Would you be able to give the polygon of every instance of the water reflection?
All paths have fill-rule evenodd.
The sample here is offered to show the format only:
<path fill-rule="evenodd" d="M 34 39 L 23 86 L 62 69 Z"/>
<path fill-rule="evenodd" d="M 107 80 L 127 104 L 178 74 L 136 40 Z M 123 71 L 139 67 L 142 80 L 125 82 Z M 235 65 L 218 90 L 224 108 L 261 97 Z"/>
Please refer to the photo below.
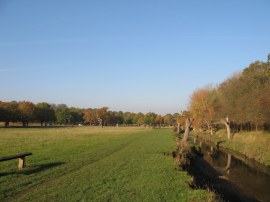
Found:
<path fill-rule="evenodd" d="M 214 168 L 220 173 L 220 178 L 228 180 L 234 184 L 242 191 L 246 194 L 261 201 L 270 201 L 270 176 L 266 174 L 256 167 L 252 167 L 249 163 L 244 162 L 238 159 L 233 155 L 229 153 L 222 151 L 216 147 L 210 146 L 206 144 L 199 140 L 198 146 L 199 144 L 199 149 L 203 154 L 203 158 Z"/>

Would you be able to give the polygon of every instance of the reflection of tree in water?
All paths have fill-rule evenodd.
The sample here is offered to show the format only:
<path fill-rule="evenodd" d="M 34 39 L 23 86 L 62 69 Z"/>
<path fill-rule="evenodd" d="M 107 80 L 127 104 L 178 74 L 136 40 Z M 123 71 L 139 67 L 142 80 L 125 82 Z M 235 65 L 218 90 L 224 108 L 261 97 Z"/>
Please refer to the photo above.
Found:
<path fill-rule="evenodd" d="M 260 171 L 259 166 L 253 162 L 244 161 L 236 158 L 231 154 L 219 150 L 218 147 L 221 142 L 218 142 L 217 147 L 200 142 L 198 138 L 197 143 L 199 149 L 203 155 L 204 160 L 213 168 L 215 169 L 217 175 L 216 177 L 221 180 L 220 182 L 224 183 L 229 182 L 235 185 L 245 193 L 252 197 L 256 198 L 260 198 L 260 201 L 270 201 L 269 191 L 270 181 L 270 176 Z M 210 172 L 212 177 L 215 174 Z"/>
<path fill-rule="evenodd" d="M 226 171 L 229 176 L 231 168 L 231 163 L 232 155 L 228 153 L 228 155 L 226 167 Z"/>
<path fill-rule="evenodd" d="M 225 174 L 229 175 L 232 167 L 232 155 L 228 153 L 229 154 L 223 153 L 219 153 L 221 152 L 217 149 L 217 151 L 214 146 L 210 146 L 204 145 L 202 141 L 200 141 L 199 144 L 199 150 L 203 153 L 205 154 L 204 157 L 213 167 L 214 168 L 223 175 L 224 174 Z M 226 165 L 225 163 L 226 161 Z"/>

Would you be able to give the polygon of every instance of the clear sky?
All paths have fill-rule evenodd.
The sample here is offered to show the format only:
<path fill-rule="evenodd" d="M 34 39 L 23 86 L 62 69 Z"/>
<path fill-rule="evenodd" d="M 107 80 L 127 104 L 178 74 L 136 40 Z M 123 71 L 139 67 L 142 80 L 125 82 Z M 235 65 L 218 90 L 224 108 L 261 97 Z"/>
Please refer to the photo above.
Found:
<path fill-rule="evenodd" d="M 0 0 L 0 101 L 15 101 L 29 100 L 35 103 L 44 101 L 57 104 L 64 103 L 70 106 L 83 108 L 108 106 L 112 110 L 117 110 L 139 112 L 172 113 L 184 110 L 193 91 L 210 83 L 216 84 L 221 82 L 232 74 L 241 70 L 257 59 L 265 61 L 270 50 L 270 0 L 228 0 L 224 1 L 210 0 L 167 0 L 107 0 L 84 0 L 48 0 L 44 1 L 30 0 Z"/>

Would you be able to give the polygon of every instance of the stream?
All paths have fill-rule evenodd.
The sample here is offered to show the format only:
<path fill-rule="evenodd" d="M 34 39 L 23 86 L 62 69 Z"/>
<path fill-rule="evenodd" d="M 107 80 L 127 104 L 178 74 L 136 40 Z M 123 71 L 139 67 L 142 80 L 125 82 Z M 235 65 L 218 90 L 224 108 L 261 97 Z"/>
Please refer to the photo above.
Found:
<path fill-rule="evenodd" d="M 253 161 L 239 157 L 239 156 L 231 154 L 226 151 L 202 142 L 200 142 L 199 147 L 200 151 L 203 155 L 204 160 L 208 162 L 217 172 L 221 174 L 222 179 L 228 180 L 231 183 L 240 191 L 246 195 L 258 201 L 270 202 L 270 168 L 264 167 Z"/>

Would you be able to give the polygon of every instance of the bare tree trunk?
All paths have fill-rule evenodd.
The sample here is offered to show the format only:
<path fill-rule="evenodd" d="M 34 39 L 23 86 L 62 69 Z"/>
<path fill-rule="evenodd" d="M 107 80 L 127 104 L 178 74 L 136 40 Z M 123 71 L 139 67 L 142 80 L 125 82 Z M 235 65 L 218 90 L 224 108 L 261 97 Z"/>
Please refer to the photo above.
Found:
<path fill-rule="evenodd" d="M 177 134 L 181 133 L 180 132 L 180 123 L 177 123 Z"/>
<path fill-rule="evenodd" d="M 183 141 L 187 141 L 189 136 L 190 130 L 190 126 L 192 125 L 193 119 L 191 117 L 187 117 L 189 118 L 186 118 L 185 125 L 185 131 L 183 139 Z"/>
<path fill-rule="evenodd" d="M 232 138 L 231 130 L 230 123 L 228 116 L 227 116 L 225 120 L 222 121 L 223 123 L 226 127 L 228 140 L 231 140 Z"/>
<path fill-rule="evenodd" d="M 9 127 L 9 122 L 7 120 L 5 123 L 5 128 Z"/>

